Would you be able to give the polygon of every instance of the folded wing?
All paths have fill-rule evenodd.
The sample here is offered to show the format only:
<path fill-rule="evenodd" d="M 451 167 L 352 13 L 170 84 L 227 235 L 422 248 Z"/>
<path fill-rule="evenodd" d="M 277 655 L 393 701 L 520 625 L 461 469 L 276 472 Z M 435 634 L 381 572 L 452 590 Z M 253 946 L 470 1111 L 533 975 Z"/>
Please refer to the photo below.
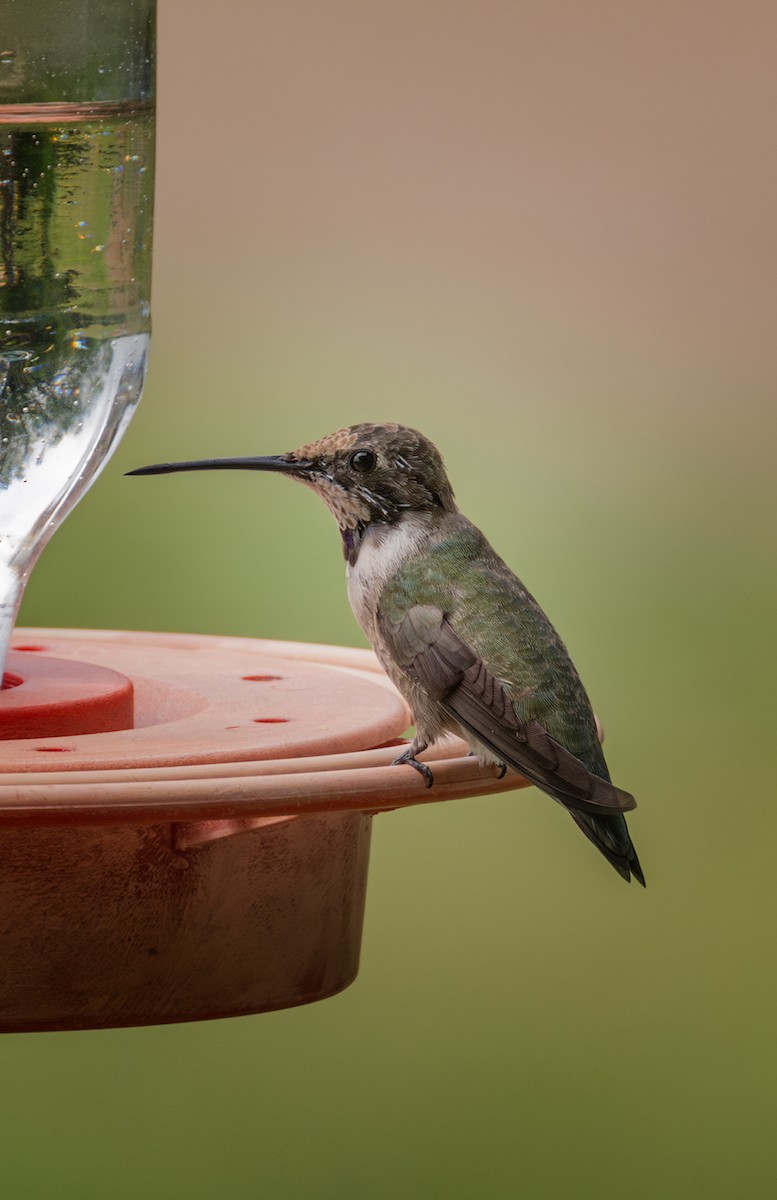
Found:
<path fill-rule="evenodd" d="M 523 721 L 517 714 L 503 683 L 493 675 L 477 653 L 461 638 L 440 608 L 432 605 L 414 605 L 393 623 L 384 619 L 381 631 L 406 674 L 423 688 L 461 727 L 504 763 L 572 810 L 603 815 L 627 812 L 637 806 L 633 796 L 593 773 L 560 743 L 536 720 Z"/>

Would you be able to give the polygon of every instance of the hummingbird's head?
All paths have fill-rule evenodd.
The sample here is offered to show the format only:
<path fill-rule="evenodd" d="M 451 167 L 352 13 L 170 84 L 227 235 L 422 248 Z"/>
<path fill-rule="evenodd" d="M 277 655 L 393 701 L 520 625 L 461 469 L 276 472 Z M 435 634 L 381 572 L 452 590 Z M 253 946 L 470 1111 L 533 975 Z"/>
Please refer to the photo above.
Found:
<path fill-rule="evenodd" d="M 442 458 L 435 446 L 418 431 L 396 424 L 359 424 L 338 431 L 283 455 L 276 456 L 159 464 L 133 471 L 128 474 L 155 474 L 179 471 L 218 469 L 241 469 L 271 471 L 286 474 L 306 484 L 324 500 L 343 531 L 367 528 L 370 523 L 393 524 L 410 513 L 455 511 L 455 503 Z"/>
<path fill-rule="evenodd" d="M 283 457 L 296 476 L 322 497 L 342 529 L 353 529 L 373 523 L 394 524 L 406 513 L 455 509 L 453 495 L 441 456 L 435 446 L 419 432 L 396 424 L 360 424 L 334 432 Z M 295 463 L 300 464 L 298 473 L 292 468 Z"/>

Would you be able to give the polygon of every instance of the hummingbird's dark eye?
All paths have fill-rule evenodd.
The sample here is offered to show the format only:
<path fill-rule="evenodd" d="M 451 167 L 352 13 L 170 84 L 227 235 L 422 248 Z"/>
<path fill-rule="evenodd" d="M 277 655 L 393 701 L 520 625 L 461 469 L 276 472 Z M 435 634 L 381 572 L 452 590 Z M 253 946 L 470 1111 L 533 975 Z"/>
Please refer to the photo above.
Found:
<path fill-rule="evenodd" d="M 372 470 L 376 464 L 376 455 L 370 450 L 361 449 L 354 452 L 351 456 L 349 461 L 353 469 L 361 473 L 366 473 Z"/>

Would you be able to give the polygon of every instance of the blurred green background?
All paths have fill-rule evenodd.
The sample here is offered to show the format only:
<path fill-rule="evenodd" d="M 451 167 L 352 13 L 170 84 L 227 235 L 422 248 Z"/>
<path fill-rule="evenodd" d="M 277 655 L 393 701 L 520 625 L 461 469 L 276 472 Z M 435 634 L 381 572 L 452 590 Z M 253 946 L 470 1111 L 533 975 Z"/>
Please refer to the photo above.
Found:
<path fill-rule="evenodd" d="M 386 1197 L 765 1197 L 775 1194 L 775 1153 L 774 702 L 775 183 L 773 127 L 777 9 L 754 0 L 734 5 L 497 0 L 464 3 L 289 0 L 281 5 L 164 0 L 160 7 L 160 86 L 153 362 L 144 401 L 114 461 L 48 547 L 27 589 L 23 622 L 222 633 L 363 644 L 346 602 L 337 530 L 320 502 L 279 478 L 228 475 L 126 480 L 123 470 L 161 459 L 280 452 L 356 420 L 396 420 L 418 426 L 443 449 L 460 503 L 536 594 L 564 635 L 605 725 L 612 774 L 640 800 L 630 823 L 649 888 L 626 887 L 548 799 L 533 791 L 395 813 L 376 820 L 361 976 L 345 994 L 315 1006 L 259 1017 L 165 1028 L 6 1037 L 0 1042 L 3 1192 L 15 1198 Z"/>

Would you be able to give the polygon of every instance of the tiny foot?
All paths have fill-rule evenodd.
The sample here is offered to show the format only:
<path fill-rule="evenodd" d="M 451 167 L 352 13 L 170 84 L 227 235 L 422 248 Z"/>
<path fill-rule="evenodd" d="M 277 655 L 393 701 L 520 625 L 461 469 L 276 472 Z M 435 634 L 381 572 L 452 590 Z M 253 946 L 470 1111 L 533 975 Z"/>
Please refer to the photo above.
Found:
<path fill-rule="evenodd" d="M 432 787 L 434 780 L 433 774 L 429 766 L 417 760 L 414 755 L 412 746 L 407 751 L 394 760 L 392 765 L 409 765 L 423 775 L 425 779 L 427 788 Z"/>
<path fill-rule="evenodd" d="M 498 781 L 499 780 L 503 779 L 507 772 L 507 765 L 502 762 L 499 766 L 499 773 L 497 777 Z M 473 750 L 469 750 L 467 757 L 475 757 L 477 753 Z"/>

